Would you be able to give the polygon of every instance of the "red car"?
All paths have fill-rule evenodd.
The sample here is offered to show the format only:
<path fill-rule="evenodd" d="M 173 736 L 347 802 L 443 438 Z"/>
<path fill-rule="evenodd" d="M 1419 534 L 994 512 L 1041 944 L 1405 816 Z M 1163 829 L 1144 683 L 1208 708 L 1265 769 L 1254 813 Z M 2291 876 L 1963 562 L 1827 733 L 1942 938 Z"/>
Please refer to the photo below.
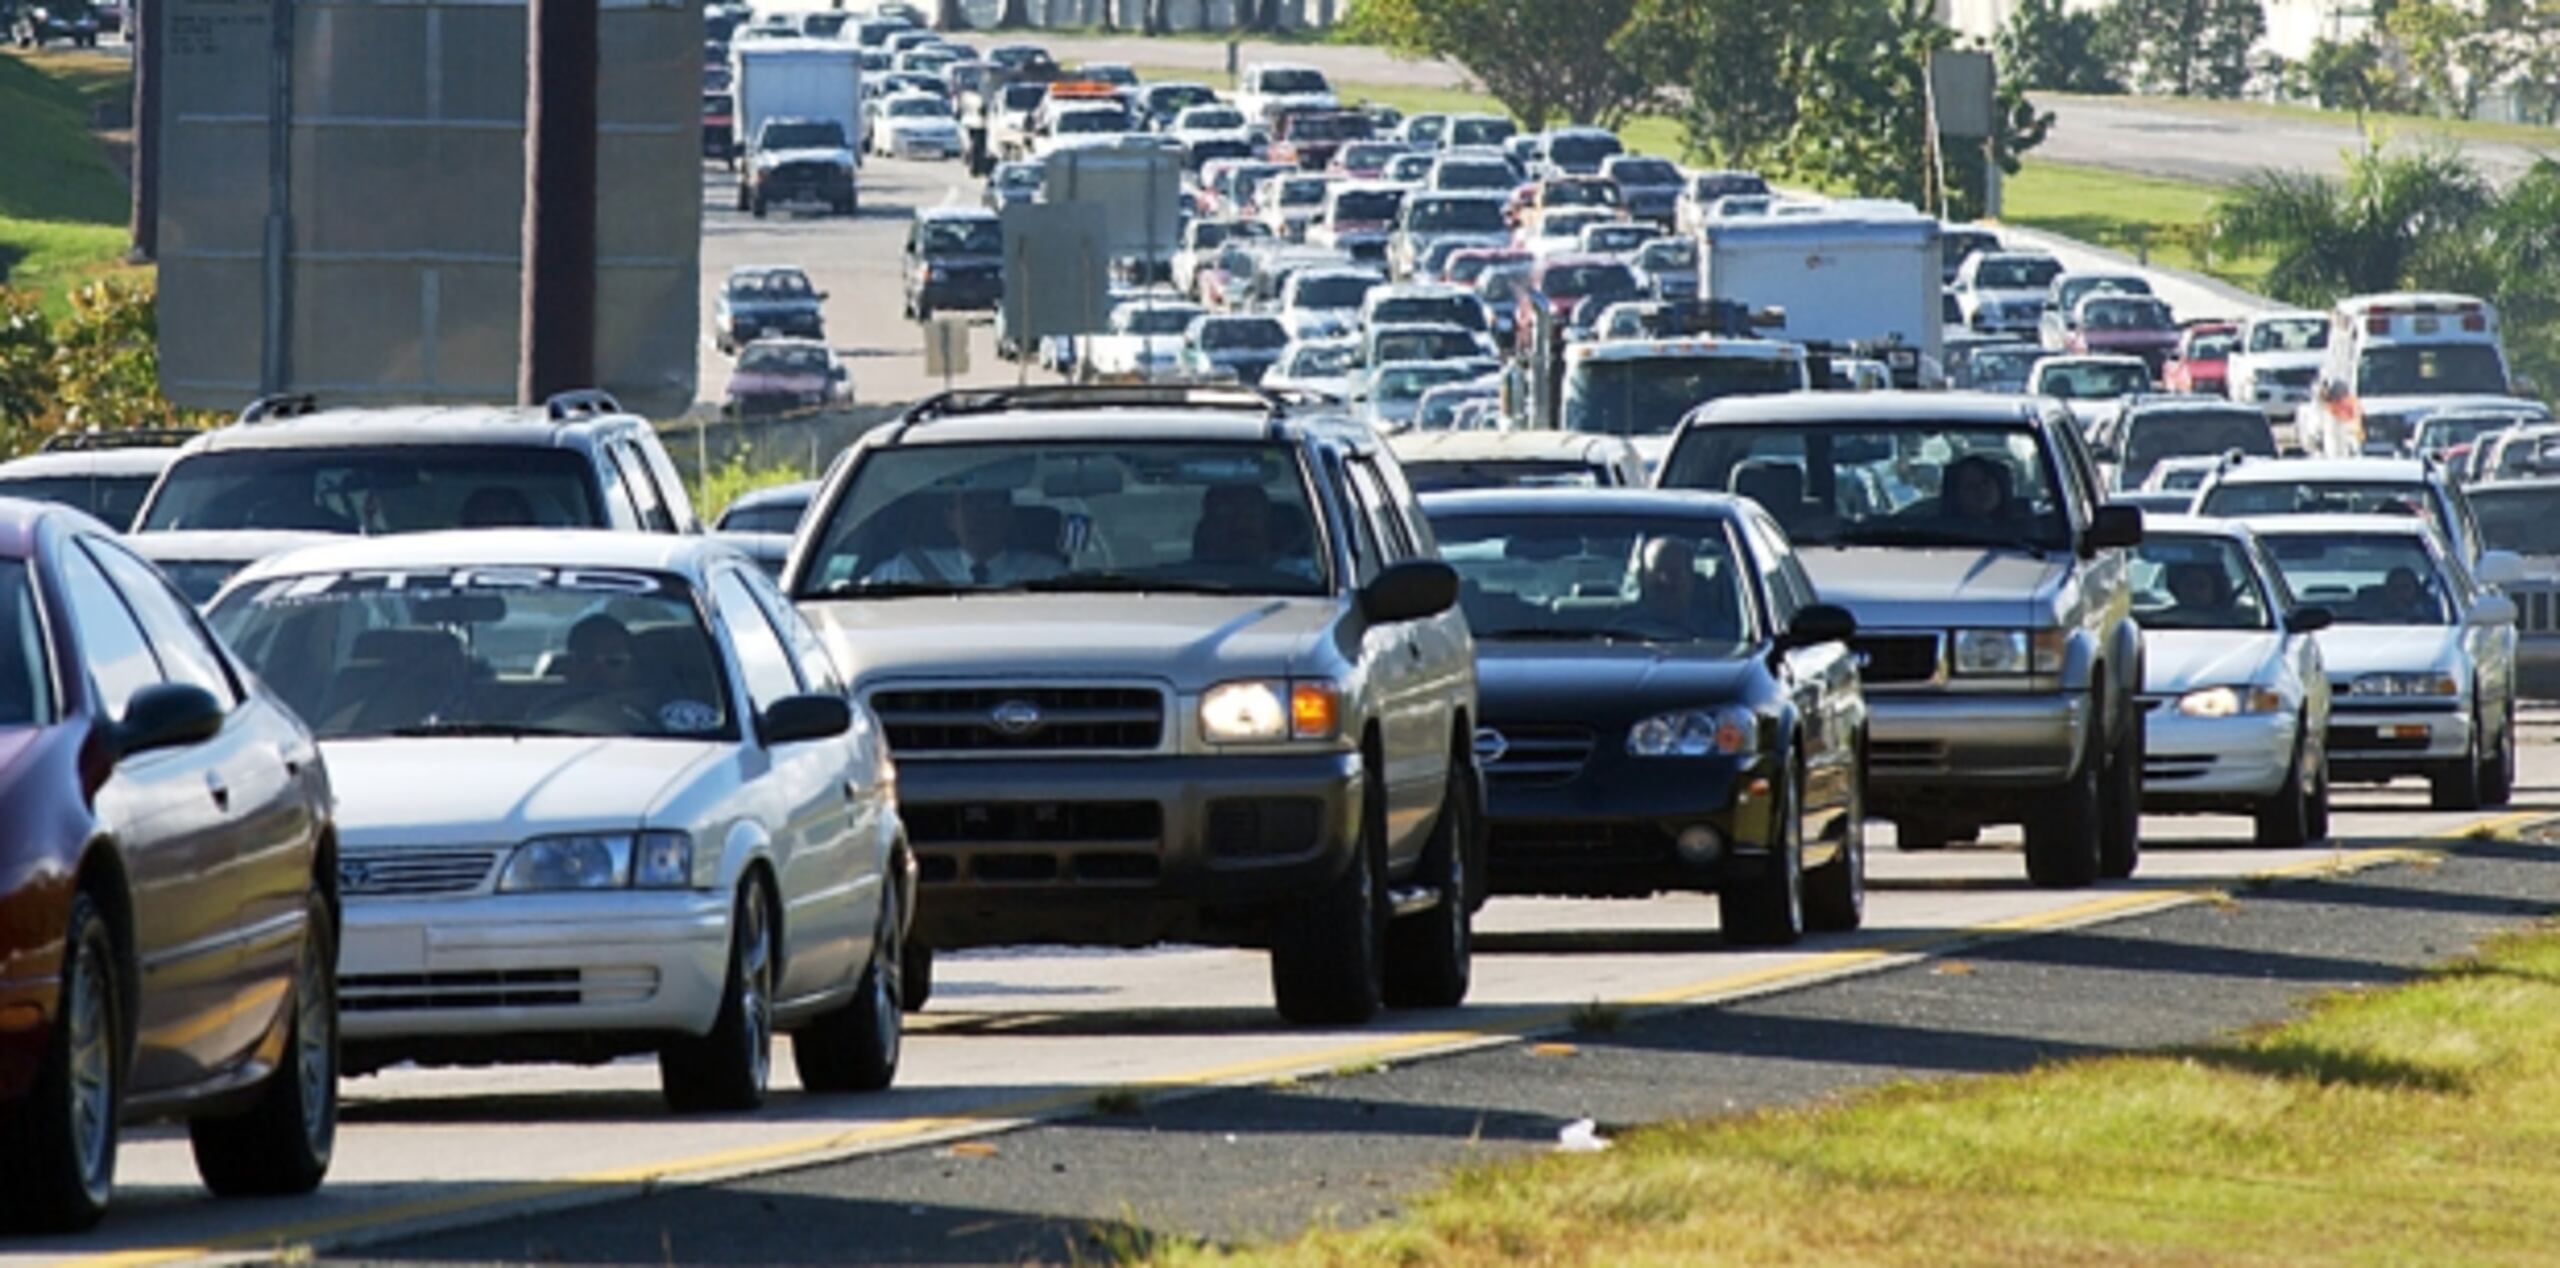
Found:
<path fill-rule="evenodd" d="M 1517 227 L 1531 223 L 1547 209 L 1564 207 L 1618 209 L 1624 206 L 1623 192 L 1614 180 L 1594 176 L 1567 176 L 1552 178 L 1517 187 L 1505 208 L 1506 221 Z"/>
<path fill-rule="evenodd" d="M 2076 321 L 2064 351 L 2077 355 L 2103 354 L 2140 356 L 2156 380 L 2179 345 L 2181 335 L 2168 304 L 2154 296 L 2102 291 L 2082 298 L 2074 315 Z"/>
<path fill-rule="evenodd" d="M 1548 256 L 1533 265 L 1516 301 L 1515 332 L 1523 356 L 1534 354 L 1533 314 L 1541 309 L 1562 320 L 1567 329 L 1587 328 L 1609 304 L 1643 297 L 1642 286 L 1627 263 L 1618 257 L 1583 253 L 1562 253 Z"/>
<path fill-rule="evenodd" d="M 2236 344 L 2237 325 L 2229 322 L 2199 322 L 2187 327 L 2180 340 L 2175 356 L 2167 363 L 2163 373 L 2164 384 L 2170 392 L 2222 396 L 2227 395 L 2227 361 Z"/>
<path fill-rule="evenodd" d="M 301 1194 L 317 1187 L 331 1163 L 337 1118 L 336 870 L 328 777 L 310 732 L 212 636 L 180 594 L 94 520 L 67 508 L 0 499 L 0 823 L 0 1073 L 0 1228 L 70 1232 L 96 1223 L 109 1203 L 121 1122 L 187 1119 L 199 1172 L 216 1195 Z"/>
<path fill-rule="evenodd" d="M 1276 122 L 1267 158 L 1272 162 L 1289 163 L 1304 171 L 1319 172 L 1324 171 L 1337 152 L 1349 142 L 1371 140 L 1375 134 L 1374 122 L 1362 112 L 1342 110 L 1311 110 L 1283 113 Z"/>

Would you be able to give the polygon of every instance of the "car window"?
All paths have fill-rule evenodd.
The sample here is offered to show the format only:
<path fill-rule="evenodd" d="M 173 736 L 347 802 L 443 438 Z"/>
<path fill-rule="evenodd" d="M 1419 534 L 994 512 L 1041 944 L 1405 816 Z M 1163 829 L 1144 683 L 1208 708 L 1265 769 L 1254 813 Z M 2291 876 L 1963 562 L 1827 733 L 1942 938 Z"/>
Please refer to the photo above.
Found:
<path fill-rule="evenodd" d="M 1723 524 L 1712 518 L 1469 514 L 1441 516 L 1434 525 L 1444 557 L 1461 578 L 1461 605 L 1473 635 L 1480 641 L 1611 641 L 1702 645 L 1731 653 L 1749 638 L 1750 621 L 1742 569 Z"/>
<path fill-rule="evenodd" d="M 79 660 L 85 666 L 103 712 L 115 721 L 122 721 L 126 707 L 136 692 L 166 680 L 134 615 L 93 559 L 84 550 L 70 549 L 58 556 L 59 572 L 78 639 Z"/>
<path fill-rule="evenodd" d="M 724 572 L 714 580 L 712 590 L 715 608 L 729 636 L 753 708 L 760 714 L 781 700 L 802 693 L 803 686 L 786 649 L 771 620 L 737 572 Z"/>
<path fill-rule="evenodd" d="M 676 531 L 673 519 L 662 498 L 652 475 L 625 442 L 615 441 L 606 450 L 620 471 L 626 487 L 630 492 L 639 515 L 639 524 L 645 532 L 670 533 Z"/>
<path fill-rule="evenodd" d="M 1791 626 L 1802 609 L 1816 601 L 1812 587 L 1796 566 L 1782 530 L 1765 515 L 1748 515 L 1743 521 L 1751 537 L 1765 600 L 1769 606 L 1769 623 L 1772 631 L 1783 631 Z"/>
<path fill-rule="evenodd" d="M 576 450 L 522 445 L 363 445 L 331 448 L 245 448 L 192 453 L 171 465 L 145 514 L 144 529 L 275 529 L 378 534 L 503 524 L 551 527 L 599 527 L 609 522 L 596 501 L 591 464 Z"/>
<path fill-rule="evenodd" d="M 2228 538 L 2150 534 L 2135 548 L 2130 567 L 2133 612 L 2145 630 L 2198 629 L 2261 630 L 2272 628 L 2271 606 L 2240 542 Z"/>
<path fill-rule="evenodd" d="M 2330 609 L 2339 625 L 2448 626 L 2454 621 L 2453 595 L 2458 586 L 2456 580 L 2447 576 L 2421 538 L 2410 534 L 2359 534 L 2349 535 L 2275 535 L 2266 544 L 2289 588 L 2306 604 Z"/>
<path fill-rule="evenodd" d="M 213 645 L 191 608 L 159 573 L 113 544 L 85 538 L 80 545 L 102 567 L 140 624 L 170 680 L 201 687 L 227 706 L 239 702 L 239 689 L 220 651 Z"/>
<path fill-rule="evenodd" d="M 1345 461 L 1335 453 L 1327 452 L 1324 464 L 1346 512 L 1351 539 L 1350 548 L 1356 577 L 1363 582 L 1373 577 L 1385 564 L 1373 522 L 1356 492 Z"/>
<path fill-rule="evenodd" d="M 763 572 L 740 573 L 743 582 L 780 633 L 800 679 L 812 693 L 843 694 L 845 687 L 831 655 L 812 625 L 805 619 Z"/>
<path fill-rule="evenodd" d="M 2056 466 L 2069 460 L 2048 452 L 2038 429 L 2019 425 L 1946 421 L 1883 420 L 1810 428 L 1790 424 L 1726 423 L 1690 427 L 1664 465 L 1662 487 L 1729 491 L 1757 500 L 1798 544 L 1931 547 L 2006 546 L 2032 550 L 2068 549 L 2073 521 Z"/>
<path fill-rule="evenodd" d="M 1371 462 L 1355 455 L 1345 462 L 1351 489 L 1364 517 L 1368 520 L 1373 534 L 1383 550 L 1385 561 L 1391 563 L 1402 562 L 1415 556 L 1416 546 Z"/>

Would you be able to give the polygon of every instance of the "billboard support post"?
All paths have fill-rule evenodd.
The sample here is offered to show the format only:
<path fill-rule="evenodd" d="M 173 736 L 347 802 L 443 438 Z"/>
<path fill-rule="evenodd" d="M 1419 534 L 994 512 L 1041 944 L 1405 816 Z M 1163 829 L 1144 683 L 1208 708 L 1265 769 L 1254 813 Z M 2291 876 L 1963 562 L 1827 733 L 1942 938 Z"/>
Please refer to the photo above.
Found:
<path fill-rule="evenodd" d="M 523 230 L 524 265 L 517 396 L 520 404 L 536 404 L 561 391 L 598 385 L 595 369 L 598 103 L 597 98 L 598 0 L 529 0 L 527 11 L 526 181 Z"/>

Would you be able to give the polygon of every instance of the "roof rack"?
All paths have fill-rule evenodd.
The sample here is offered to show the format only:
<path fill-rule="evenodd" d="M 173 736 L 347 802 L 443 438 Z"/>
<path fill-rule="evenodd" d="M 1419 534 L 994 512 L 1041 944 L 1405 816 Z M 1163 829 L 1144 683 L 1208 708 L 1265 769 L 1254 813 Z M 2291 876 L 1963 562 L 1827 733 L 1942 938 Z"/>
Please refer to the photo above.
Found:
<path fill-rule="evenodd" d="M 91 429 L 57 433 L 46 438 L 40 447 L 42 452 L 71 452 L 178 446 L 203 433 L 192 429 L 172 428 Z"/>
<path fill-rule="evenodd" d="M 315 394 L 306 392 L 261 395 L 244 407 L 234 421 L 240 425 L 309 415 L 318 411 L 319 407 Z"/>
<path fill-rule="evenodd" d="M 599 417 L 624 412 L 618 400 L 605 390 L 598 388 L 584 388 L 554 393 L 545 399 L 544 406 L 550 420 Z"/>
<path fill-rule="evenodd" d="M 1292 389 L 1271 391 L 1236 385 L 1203 385 L 1132 384 L 1091 386 L 1051 386 L 964 390 L 936 394 L 911 407 L 900 419 L 900 437 L 917 425 L 945 419 L 1026 410 L 1081 410 L 1133 408 L 1209 409 L 1256 413 L 1277 421 L 1291 408 L 1325 402 L 1321 395 Z"/>

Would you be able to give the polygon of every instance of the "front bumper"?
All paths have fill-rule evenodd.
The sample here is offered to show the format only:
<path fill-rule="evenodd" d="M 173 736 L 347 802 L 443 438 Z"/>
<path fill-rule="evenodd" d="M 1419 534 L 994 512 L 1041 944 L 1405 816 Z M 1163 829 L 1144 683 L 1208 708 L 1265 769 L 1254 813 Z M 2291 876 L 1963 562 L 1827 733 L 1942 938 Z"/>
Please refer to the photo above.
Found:
<path fill-rule="evenodd" d="M 1490 887 L 1495 893 L 1591 896 L 1643 896 L 1667 890 L 1713 890 L 1735 875 L 1758 875 L 1773 839 L 1771 772 L 1765 759 L 1633 759 L 1595 751 L 1585 768 L 1564 777 L 1505 770 L 1499 761 L 1486 768 Z M 1700 826 L 1713 832 L 1720 846 L 1713 859 L 1685 863 L 1675 846 L 1680 833 Z"/>
<path fill-rule="evenodd" d="M 964 760 L 909 759 L 900 764 L 902 816 L 918 859 L 922 890 L 916 929 L 922 943 L 939 948 L 1046 943 L 1135 947 L 1173 940 L 1249 946 L 1266 941 L 1270 922 L 1334 881 L 1353 856 L 1363 809 L 1364 770 L 1358 753 L 1326 751 L 1300 755 Z"/>
<path fill-rule="evenodd" d="M 503 1039 L 527 1035 L 708 1034 L 721 1004 L 730 952 L 732 904 L 725 892 L 617 892 L 608 893 L 498 894 L 454 898 L 346 900 L 339 967 L 342 1034 L 351 1043 L 397 1040 Z"/>
<path fill-rule="evenodd" d="M 1001 273 L 991 271 L 983 274 L 972 273 L 950 274 L 925 283 L 919 288 L 918 299 L 936 308 L 992 309 L 1001 304 L 1004 288 Z"/>
<path fill-rule="evenodd" d="M 2012 693 L 1896 692 L 1870 693 L 1870 800 L 1877 813 L 1888 817 L 1903 811 L 1958 813 L 1990 822 L 2018 818 L 2038 796 L 2065 782 L 2081 766 L 2091 704 L 2087 692 Z"/>
<path fill-rule="evenodd" d="M 2408 775 L 2425 774 L 2449 762 L 2469 759 L 2472 751 L 2473 718 L 2469 701 L 2449 701 L 2433 707 L 2422 705 L 2334 705 L 2326 735 L 2331 776 L 2338 780 L 2377 781 Z"/>
<path fill-rule="evenodd" d="M 2144 806 L 2150 809 L 2175 810 L 2243 809 L 2278 792 L 2290 776 L 2300 732 L 2299 716 L 2292 712 L 2213 718 L 2192 718 L 2176 711 L 2174 700 L 2147 700 L 2144 789 Z"/>
<path fill-rule="evenodd" d="M 965 141 L 957 135 L 944 136 L 892 133 L 889 149 L 897 157 L 907 159 L 939 158 L 943 159 L 956 158 L 966 151 Z"/>
<path fill-rule="evenodd" d="M 769 173 L 759 178 L 755 191 L 770 206 L 785 206 L 803 203 L 819 203 L 831 206 L 852 200 L 855 195 L 855 179 L 850 169 L 832 169 L 822 174 L 805 174 L 798 172 Z"/>

